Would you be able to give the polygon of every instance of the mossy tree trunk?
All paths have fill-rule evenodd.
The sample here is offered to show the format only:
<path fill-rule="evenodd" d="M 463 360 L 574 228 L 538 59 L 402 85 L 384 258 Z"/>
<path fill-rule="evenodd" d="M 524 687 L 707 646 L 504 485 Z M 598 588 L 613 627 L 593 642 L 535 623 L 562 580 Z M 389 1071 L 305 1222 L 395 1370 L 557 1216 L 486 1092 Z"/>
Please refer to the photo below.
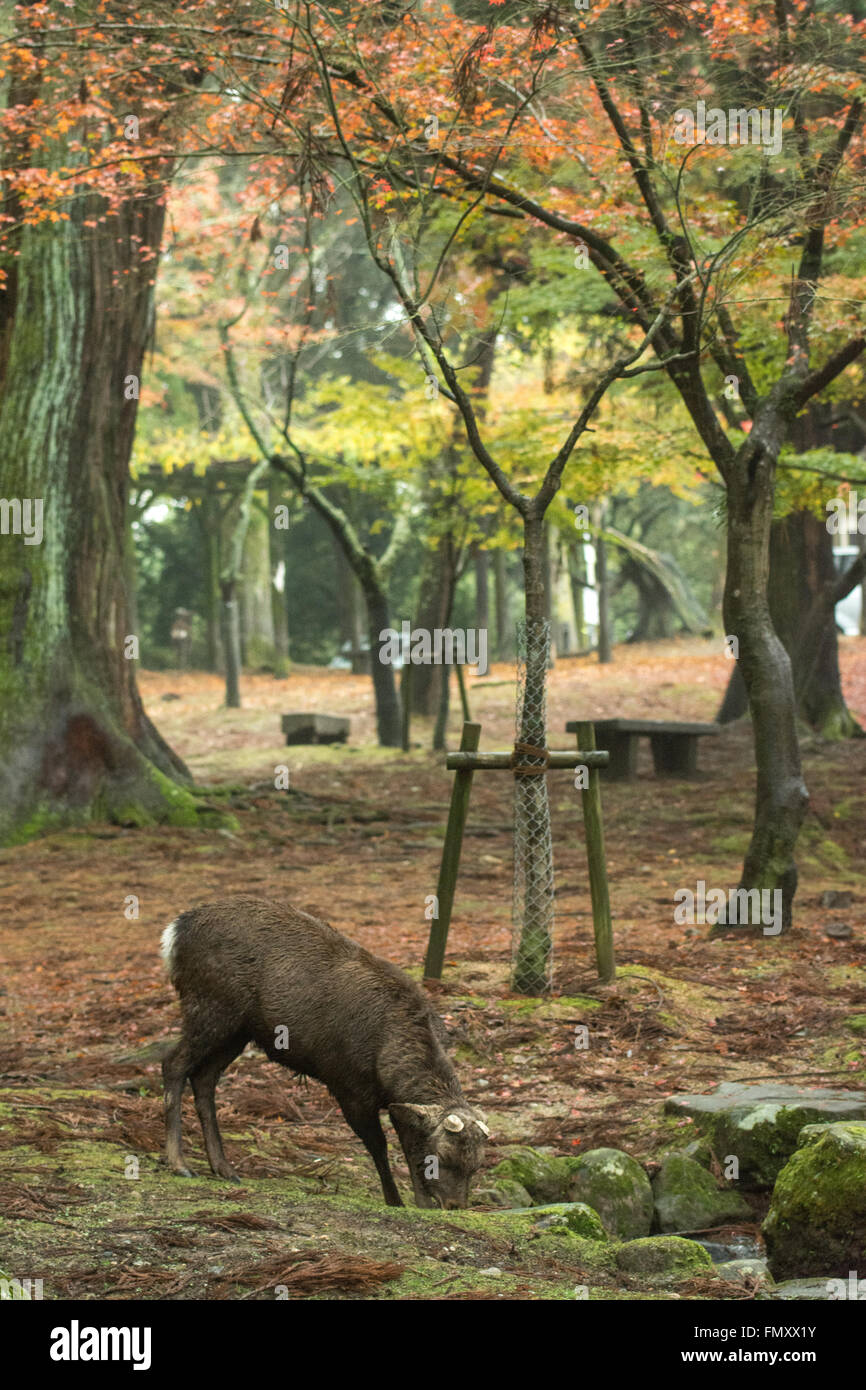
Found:
<path fill-rule="evenodd" d="M 831 596 L 837 584 L 831 537 L 822 519 L 810 512 L 799 511 L 774 520 L 771 528 L 768 600 L 772 623 L 791 660 L 799 716 L 812 728 L 827 738 L 838 739 L 861 736 L 862 731 L 845 703 L 840 680 L 837 633 Z M 724 725 L 746 714 L 748 703 L 740 667 L 735 664 L 717 720 Z"/>
<path fill-rule="evenodd" d="M 162 189 L 158 185 L 108 217 L 101 200 L 88 195 L 71 204 L 68 221 L 23 226 L 17 234 L 2 306 L 0 445 L 6 498 L 41 500 L 44 532 L 40 544 L 27 544 L 23 534 L 0 537 L 0 843 L 23 838 L 40 826 L 105 816 L 123 823 L 194 820 L 193 797 L 177 784 L 189 774 L 146 717 L 137 688 L 125 560 L 128 471 L 143 358 L 151 317 L 154 268 L 164 220 Z"/>

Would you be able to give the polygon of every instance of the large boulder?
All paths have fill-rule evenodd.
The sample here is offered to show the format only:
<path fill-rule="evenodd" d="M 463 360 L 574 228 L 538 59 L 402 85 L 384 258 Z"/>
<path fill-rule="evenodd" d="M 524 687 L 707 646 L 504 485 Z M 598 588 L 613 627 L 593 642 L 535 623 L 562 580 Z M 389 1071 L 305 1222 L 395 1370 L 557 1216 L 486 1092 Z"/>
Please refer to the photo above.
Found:
<path fill-rule="evenodd" d="M 660 1168 L 651 1182 L 655 1207 L 654 1228 L 661 1232 L 697 1232 L 732 1222 L 751 1219 L 751 1210 L 741 1195 L 732 1189 L 719 1189 L 713 1177 L 694 1160 L 682 1154 L 670 1154 L 662 1160 Z"/>
<path fill-rule="evenodd" d="M 768 1285 L 759 1290 L 756 1296 L 764 1300 L 793 1301 L 833 1301 L 835 1296 L 832 1290 L 832 1281 L 820 1278 L 793 1279 L 776 1285 Z"/>
<path fill-rule="evenodd" d="M 738 1179 L 743 1187 L 758 1189 L 772 1186 L 779 1173 L 796 1149 L 800 1132 L 806 1125 L 866 1119 L 866 1093 L 825 1088 L 813 1088 L 779 1084 L 752 1086 L 726 1081 L 708 1095 L 681 1095 L 669 1098 L 665 1104 L 666 1113 L 692 1117 L 698 1130 L 707 1137 L 720 1163 L 730 1156 L 736 1157 L 739 1166 Z"/>
<path fill-rule="evenodd" d="M 625 1241 L 649 1235 L 653 1216 L 653 1195 L 649 1179 L 641 1166 L 625 1152 L 611 1148 L 599 1148 L 574 1159 L 567 1160 L 571 1167 L 568 1189 L 568 1201 L 587 1204 L 598 1213 L 609 1235 Z"/>
<path fill-rule="evenodd" d="M 780 1281 L 814 1275 L 847 1279 L 849 1272 L 866 1268 L 866 1123 L 851 1122 L 806 1126 L 800 1136 L 801 1145 L 781 1171 L 775 1183 L 770 1208 L 763 1227 L 771 1273 Z"/>

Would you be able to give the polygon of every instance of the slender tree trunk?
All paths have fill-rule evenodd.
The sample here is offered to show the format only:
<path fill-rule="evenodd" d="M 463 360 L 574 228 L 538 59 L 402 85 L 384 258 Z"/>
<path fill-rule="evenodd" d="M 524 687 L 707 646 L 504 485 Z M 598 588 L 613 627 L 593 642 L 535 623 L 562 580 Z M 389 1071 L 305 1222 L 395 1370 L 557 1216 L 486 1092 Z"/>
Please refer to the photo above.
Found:
<path fill-rule="evenodd" d="M 337 569 L 337 608 L 341 645 L 349 643 L 353 673 L 370 673 L 370 660 L 363 657 L 362 648 L 363 619 L 361 596 L 356 578 L 343 549 L 336 536 L 331 533 Z"/>
<path fill-rule="evenodd" d="M 509 619 L 509 603 L 507 561 L 506 551 L 498 549 L 493 552 L 494 572 L 494 594 L 496 621 L 496 643 L 495 648 L 497 661 L 507 660 L 511 653 L 511 637 Z"/>
<path fill-rule="evenodd" d="M 568 547 L 569 578 L 572 592 L 572 599 L 575 618 L 575 638 L 577 652 L 583 651 L 587 647 L 586 627 L 584 615 L 584 584 L 586 577 L 581 541 Z"/>
<path fill-rule="evenodd" d="M 791 924 L 791 907 L 797 883 L 794 849 L 809 799 L 802 774 L 796 727 L 794 690 L 790 659 L 772 624 L 767 596 L 770 532 L 773 508 L 775 463 L 784 433 L 783 420 L 770 414 L 754 423 L 748 451 L 740 450 L 728 480 L 727 535 L 727 569 L 723 608 L 726 634 L 737 636 L 739 647 L 739 664 L 748 695 L 754 730 L 757 777 L 756 811 L 751 842 L 743 866 L 740 888 L 782 890 L 782 930 Z"/>
<path fill-rule="evenodd" d="M 275 658 L 275 677 L 282 679 L 289 675 L 288 619 L 286 599 L 287 576 L 284 552 L 286 532 L 277 530 L 274 524 L 275 509 L 282 499 L 282 491 L 273 473 L 268 476 L 268 542 L 271 610 Z"/>
<path fill-rule="evenodd" d="M 547 661 L 548 669 L 552 669 L 555 663 L 556 645 L 556 637 L 554 623 L 553 565 L 551 552 L 552 546 L 552 531 L 549 523 L 545 521 L 543 525 L 542 556 L 542 568 L 544 591 L 544 607 L 550 635 L 549 650 Z"/>
<path fill-rule="evenodd" d="M 393 665 L 380 662 L 379 655 L 381 646 L 380 633 L 391 626 L 389 607 L 386 595 L 373 579 L 370 574 L 361 582 L 367 611 L 368 627 L 379 744 L 384 747 L 402 747 L 402 723 L 401 710 Z"/>
<path fill-rule="evenodd" d="M 435 546 L 427 550 L 423 559 L 419 594 L 417 627 L 431 632 L 449 625 L 456 583 L 456 571 L 457 557 L 451 534 L 447 531 L 439 537 Z M 443 668 L 433 663 L 416 667 L 412 687 L 412 705 L 414 713 L 428 717 L 436 714 L 439 706 Z"/>
<path fill-rule="evenodd" d="M 536 994 L 543 992 L 549 979 L 552 947 L 553 871 L 547 779 L 544 774 L 515 777 L 516 814 L 524 839 L 521 869 L 524 911 L 513 974 L 513 988 L 519 993 Z M 548 663 L 545 633 L 549 634 L 544 556 L 546 540 L 543 518 L 531 510 L 524 518 L 524 548 L 523 557 L 526 603 L 525 636 L 525 680 L 518 741 L 526 748 L 543 749 L 546 745 L 545 699 Z"/>
<path fill-rule="evenodd" d="M 598 637 L 598 655 L 600 664 L 612 663 L 612 648 L 609 615 L 609 586 L 607 568 L 607 549 L 603 539 L 599 537 L 595 541 L 596 561 L 596 578 L 599 616 Z M 603 512 L 599 511 L 598 525 L 603 525 Z"/>
<path fill-rule="evenodd" d="M 478 630 L 487 631 L 489 639 L 490 616 L 489 595 L 489 553 L 477 544 L 474 550 L 475 595 L 476 607 L 476 626 Z"/>
<path fill-rule="evenodd" d="M 236 579 L 231 576 L 220 580 L 220 586 L 222 603 L 221 610 L 222 639 L 225 656 L 225 685 L 226 689 L 225 704 L 227 708 L 241 708 L 240 687 L 241 659 L 239 610 Z"/>
<path fill-rule="evenodd" d="M 222 600 L 221 620 L 226 669 L 226 708 L 239 708 L 241 704 L 240 691 L 240 675 L 242 666 L 241 625 L 238 597 L 238 589 L 242 568 L 244 548 L 251 519 L 254 495 L 268 469 L 268 459 L 263 459 L 247 474 L 237 506 L 237 514 L 230 524 L 230 533 L 225 546 L 226 559 L 220 575 L 220 589 Z"/>
<path fill-rule="evenodd" d="M 206 623 L 207 667 L 210 672 L 218 672 L 222 665 L 220 630 L 219 541 L 220 522 L 218 503 L 208 490 L 205 495 L 199 508 L 205 549 Z"/>

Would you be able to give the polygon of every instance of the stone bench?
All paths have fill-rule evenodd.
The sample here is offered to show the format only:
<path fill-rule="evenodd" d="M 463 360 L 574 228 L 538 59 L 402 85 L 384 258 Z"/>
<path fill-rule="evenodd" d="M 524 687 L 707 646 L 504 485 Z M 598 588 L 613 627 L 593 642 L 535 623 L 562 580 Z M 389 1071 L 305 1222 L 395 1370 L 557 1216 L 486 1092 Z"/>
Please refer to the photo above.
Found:
<path fill-rule="evenodd" d="M 347 741 L 350 730 L 350 719 L 343 717 L 318 713 L 291 713 L 282 715 L 281 726 L 287 745 L 312 744 L 323 744 Z"/>
<path fill-rule="evenodd" d="M 689 776 L 697 773 L 697 759 L 698 741 L 701 737 L 718 734 L 718 725 L 711 724 L 613 718 L 593 721 L 597 748 L 609 750 L 610 759 L 606 772 L 610 779 L 633 777 L 636 773 L 638 738 L 649 736 L 656 774 L 664 776 Z M 577 733 L 578 721 L 571 721 L 566 724 L 566 732 Z"/>

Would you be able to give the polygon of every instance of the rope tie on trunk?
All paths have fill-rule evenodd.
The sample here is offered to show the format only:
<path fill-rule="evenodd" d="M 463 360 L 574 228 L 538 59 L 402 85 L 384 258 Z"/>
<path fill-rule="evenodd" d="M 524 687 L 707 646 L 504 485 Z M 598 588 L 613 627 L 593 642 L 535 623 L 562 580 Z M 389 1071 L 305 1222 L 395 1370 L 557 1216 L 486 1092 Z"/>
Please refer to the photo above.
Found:
<path fill-rule="evenodd" d="M 509 765 L 515 777 L 521 777 L 545 775 L 549 766 L 549 749 L 523 742 L 515 741 Z M 533 766 L 523 764 L 520 759 L 528 757 L 542 759 L 541 765 Z"/>

